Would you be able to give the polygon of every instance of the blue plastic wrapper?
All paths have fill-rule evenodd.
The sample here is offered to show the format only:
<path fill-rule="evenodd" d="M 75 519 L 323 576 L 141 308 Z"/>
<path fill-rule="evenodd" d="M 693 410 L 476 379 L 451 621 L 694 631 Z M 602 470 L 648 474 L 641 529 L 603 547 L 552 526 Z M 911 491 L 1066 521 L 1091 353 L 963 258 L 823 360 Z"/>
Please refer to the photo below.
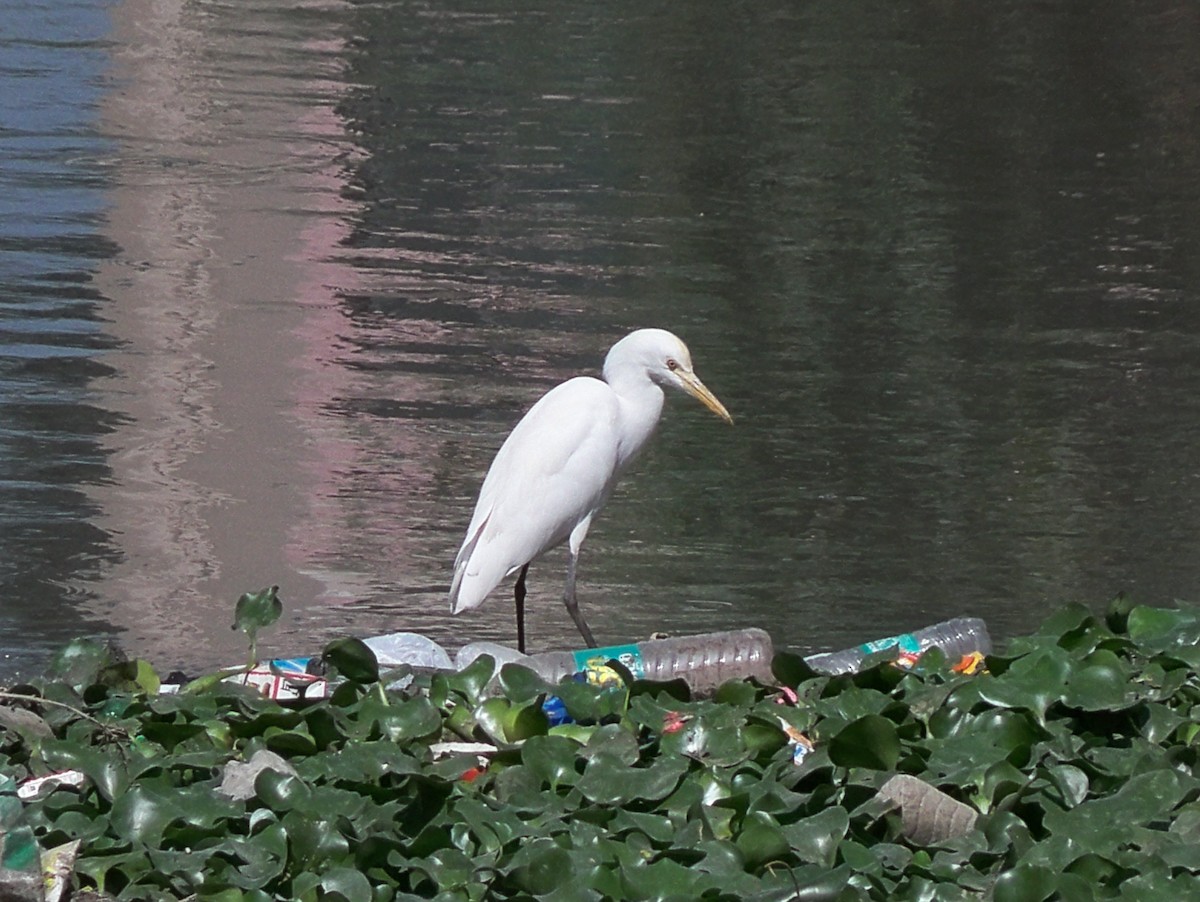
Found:
<path fill-rule="evenodd" d="M 549 696 L 543 703 L 542 707 L 545 714 L 551 727 L 573 722 L 561 698 L 554 696 Z"/>

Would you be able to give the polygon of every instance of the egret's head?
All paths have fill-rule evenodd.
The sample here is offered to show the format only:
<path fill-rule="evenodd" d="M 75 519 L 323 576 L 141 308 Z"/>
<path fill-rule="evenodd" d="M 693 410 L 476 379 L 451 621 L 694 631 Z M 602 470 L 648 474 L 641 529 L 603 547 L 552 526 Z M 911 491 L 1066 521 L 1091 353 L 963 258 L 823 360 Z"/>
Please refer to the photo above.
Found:
<path fill-rule="evenodd" d="M 629 334 L 612 347 L 605 361 L 604 376 L 610 384 L 638 371 L 660 385 L 675 388 L 693 396 L 727 422 L 732 423 L 732 418 L 724 406 L 704 385 L 694 373 L 690 353 L 683 341 L 669 331 L 658 329 L 641 329 Z"/>

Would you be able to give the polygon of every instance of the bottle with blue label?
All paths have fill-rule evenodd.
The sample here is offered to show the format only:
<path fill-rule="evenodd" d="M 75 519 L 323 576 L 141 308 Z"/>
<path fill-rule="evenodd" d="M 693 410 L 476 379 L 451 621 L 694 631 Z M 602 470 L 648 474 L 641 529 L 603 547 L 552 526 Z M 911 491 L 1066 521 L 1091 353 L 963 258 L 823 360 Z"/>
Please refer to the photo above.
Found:
<path fill-rule="evenodd" d="M 975 652 L 986 655 L 991 653 L 991 643 L 985 622 L 978 618 L 955 618 L 912 632 L 870 641 L 858 646 L 838 651 L 810 655 L 804 659 L 815 671 L 831 675 L 856 671 L 868 656 L 886 651 L 898 658 L 905 655 L 918 655 L 935 646 L 941 649 L 949 659 Z"/>
<path fill-rule="evenodd" d="M 774 652 L 769 635 L 761 629 L 750 629 L 650 640 L 637 643 L 570 651 L 536 654 L 521 662 L 537 672 L 550 683 L 556 683 L 564 677 L 579 674 L 590 683 L 601 685 L 621 682 L 620 673 L 608 664 L 614 660 L 637 679 L 664 681 L 680 678 L 686 681 L 693 692 L 699 694 L 710 693 L 727 680 L 754 677 L 765 683 L 773 682 L 770 667 Z"/>

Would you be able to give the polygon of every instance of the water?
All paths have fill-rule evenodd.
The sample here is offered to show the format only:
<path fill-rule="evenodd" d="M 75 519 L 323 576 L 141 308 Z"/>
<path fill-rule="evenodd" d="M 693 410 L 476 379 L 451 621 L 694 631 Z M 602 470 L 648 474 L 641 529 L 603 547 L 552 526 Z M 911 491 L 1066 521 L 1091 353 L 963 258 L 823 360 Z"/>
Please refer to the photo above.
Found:
<path fill-rule="evenodd" d="M 0 651 L 5 671 L 35 668 L 69 634 L 105 635 L 161 666 L 195 669 L 242 658 L 230 611 L 238 594 L 277 582 L 288 609 L 264 650 L 300 654 L 336 635 L 417 630 L 453 648 L 470 640 L 512 641 L 511 606 L 503 592 L 478 612 L 451 619 L 444 599 L 452 561 L 490 455 L 538 392 L 576 372 L 596 372 L 609 343 L 634 326 L 666 325 L 688 341 L 700 375 L 736 417 L 732 429 L 686 398 L 671 398 L 656 442 L 594 526 L 581 559 L 580 601 L 601 642 L 756 626 L 802 651 L 838 648 L 958 616 L 981 616 L 1000 644 L 1065 599 L 1099 606 L 1121 589 L 1154 604 L 1199 597 L 1200 449 L 1200 216 L 1200 48 L 1191 5 L 1163 0 L 1090 9 L 1009 1 L 980 7 L 759 3 L 716 9 L 630 2 L 579 8 L 523 3 L 180 3 L 140 0 L 43 5 L 11 0 L 0 39 L 0 334 Z M 534 651 L 575 645 L 574 628 L 559 603 L 562 553 L 531 569 L 530 634 Z"/>

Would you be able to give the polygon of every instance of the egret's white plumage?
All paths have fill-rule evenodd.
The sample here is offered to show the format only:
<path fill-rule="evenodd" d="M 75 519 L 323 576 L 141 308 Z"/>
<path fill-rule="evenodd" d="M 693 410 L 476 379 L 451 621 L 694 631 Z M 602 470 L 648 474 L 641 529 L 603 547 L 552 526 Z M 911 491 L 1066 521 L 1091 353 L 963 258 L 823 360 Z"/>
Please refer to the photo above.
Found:
<path fill-rule="evenodd" d="M 689 351 L 679 338 L 662 329 L 641 329 L 630 334 L 612 346 L 604 362 L 603 379 L 576 377 L 556 386 L 539 399 L 515 427 L 498 452 L 484 480 L 466 537 L 455 562 L 450 597 L 454 614 L 477 607 L 505 577 L 521 569 L 517 585 L 518 641 L 523 646 L 524 568 L 548 550 L 568 541 L 568 568 L 564 602 L 589 646 L 596 644 L 576 605 L 574 587 L 577 556 L 594 516 L 605 503 L 620 476 L 653 434 L 662 410 L 664 385 L 689 393 L 730 423 L 729 413 L 693 373 Z"/>

